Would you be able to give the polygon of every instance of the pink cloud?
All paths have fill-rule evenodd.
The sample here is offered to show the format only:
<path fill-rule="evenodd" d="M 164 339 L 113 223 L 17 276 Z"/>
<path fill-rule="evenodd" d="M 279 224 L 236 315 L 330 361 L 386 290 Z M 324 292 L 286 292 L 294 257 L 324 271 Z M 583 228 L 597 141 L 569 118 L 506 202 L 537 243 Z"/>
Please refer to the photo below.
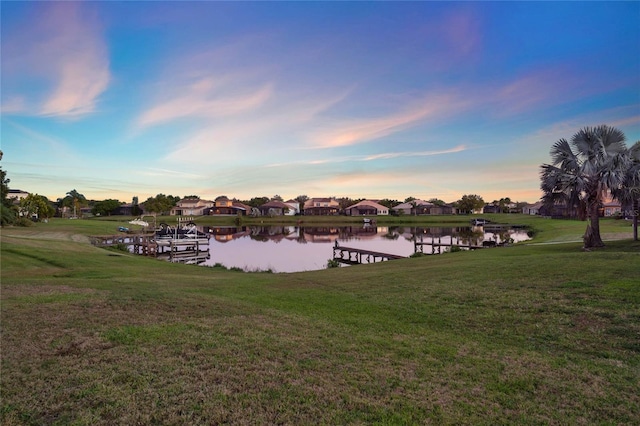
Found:
<path fill-rule="evenodd" d="M 23 112 L 39 115 L 76 116 L 89 113 L 95 110 L 97 99 L 107 88 L 110 80 L 109 64 L 107 48 L 102 36 L 102 26 L 96 13 L 89 9 L 86 4 L 73 2 L 53 2 L 37 8 L 30 21 L 15 27 L 15 31 L 9 34 L 8 40 L 4 46 L 3 71 L 6 71 L 4 85 L 5 90 L 12 92 L 12 82 L 18 82 L 26 76 L 37 76 L 49 87 L 49 93 L 38 99 L 39 94 L 22 93 L 18 96 L 27 96 L 32 107 L 25 106 Z"/>
<path fill-rule="evenodd" d="M 427 120 L 457 112 L 467 107 L 467 102 L 455 95 L 445 94 L 429 97 L 421 103 L 401 112 L 382 117 L 331 124 L 327 126 L 330 130 L 320 131 L 312 136 L 313 148 L 327 148 L 347 146 L 366 142 L 398 132 L 421 123 Z"/>

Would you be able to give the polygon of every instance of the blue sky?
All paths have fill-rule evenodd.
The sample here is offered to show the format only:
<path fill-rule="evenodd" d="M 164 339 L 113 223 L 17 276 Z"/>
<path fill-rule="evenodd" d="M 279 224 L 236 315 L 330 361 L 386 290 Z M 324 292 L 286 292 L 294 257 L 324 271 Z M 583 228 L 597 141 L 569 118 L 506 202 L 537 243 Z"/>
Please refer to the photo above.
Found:
<path fill-rule="evenodd" d="M 256 196 L 384 198 L 404 200 L 408 196 L 456 201 L 464 194 L 479 194 L 487 201 L 505 197 L 534 203 L 539 197 L 539 165 L 549 161 L 549 147 L 560 138 L 569 138 L 581 127 L 607 123 L 624 131 L 630 144 L 640 139 L 640 2 L 61 2 L 1 2 L 1 131 L 2 166 L 11 180 L 10 187 L 44 195 L 54 200 L 75 189 L 90 199 L 144 200 L 159 193 L 182 196 L 195 194 L 211 200 L 220 194 L 245 199 Z"/>

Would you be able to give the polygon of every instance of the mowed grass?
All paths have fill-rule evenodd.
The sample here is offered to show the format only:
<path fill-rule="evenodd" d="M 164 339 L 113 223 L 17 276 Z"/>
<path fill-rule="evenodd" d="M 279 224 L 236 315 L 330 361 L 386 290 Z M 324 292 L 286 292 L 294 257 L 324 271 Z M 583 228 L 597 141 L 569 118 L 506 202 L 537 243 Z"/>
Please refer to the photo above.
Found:
<path fill-rule="evenodd" d="M 93 247 L 77 236 L 106 227 L 99 221 L 56 221 L 26 229 L 4 228 L 1 237 L 1 342 L 0 409 L 2 424 L 592 424 L 640 424 L 640 244 L 629 240 L 610 241 L 605 249 L 583 253 L 580 243 L 530 244 L 294 274 L 245 273 L 174 264 Z M 538 233 L 533 243 L 578 240 L 585 222 L 531 220 Z M 622 221 L 604 221 L 603 233 L 626 236 L 630 229 Z"/>

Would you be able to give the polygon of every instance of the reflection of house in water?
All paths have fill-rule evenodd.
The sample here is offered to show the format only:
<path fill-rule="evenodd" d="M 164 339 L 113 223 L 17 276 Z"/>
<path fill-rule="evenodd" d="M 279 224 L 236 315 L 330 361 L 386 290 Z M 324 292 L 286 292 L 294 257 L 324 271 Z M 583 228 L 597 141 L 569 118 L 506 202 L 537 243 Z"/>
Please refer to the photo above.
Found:
<path fill-rule="evenodd" d="M 259 241 L 273 241 L 278 242 L 284 239 L 289 239 L 294 240 L 298 238 L 298 236 L 295 228 L 290 226 L 251 226 L 249 235 L 251 239 Z"/>
<path fill-rule="evenodd" d="M 213 237 L 216 241 L 221 242 L 227 242 L 235 239 L 244 237 L 249 235 L 250 233 L 246 226 L 238 227 L 224 226 L 219 227 L 209 227 L 208 231 Z"/>
<path fill-rule="evenodd" d="M 347 241 L 353 239 L 372 239 L 376 237 L 378 233 L 378 228 L 375 226 L 348 226 L 340 229 L 340 240 Z"/>
<path fill-rule="evenodd" d="M 304 236 L 305 241 L 316 243 L 321 243 L 325 242 L 332 243 L 337 240 L 340 236 L 340 229 L 337 227 L 304 227 L 301 232 Z"/>

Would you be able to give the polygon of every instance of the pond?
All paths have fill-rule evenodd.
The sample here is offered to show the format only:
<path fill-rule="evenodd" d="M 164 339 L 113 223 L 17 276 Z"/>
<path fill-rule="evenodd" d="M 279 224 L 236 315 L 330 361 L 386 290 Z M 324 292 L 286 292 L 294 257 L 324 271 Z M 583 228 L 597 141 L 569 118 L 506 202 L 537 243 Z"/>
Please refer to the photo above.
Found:
<path fill-rule="evenodd" d="M 208 242 L 199 245 L 198 250 L 191 248 L 159 251 L 158 257 L 172 261 L 210 266 L 221 266 L 251 271 L 293 272 L 325 269 L 331 259 L 343 260 L 335 249 L 336 245 L 367 251 L 386 253 L 397 256 L 408 257 L 418 251 L 428 254 L 436 254 L 450 250 L 452 245 L 465 249 L 514 243 L 530 239 L 525 229 L 505 226 L 445 227 L 384 226 L 367 225 L 363 226 L 334 226 L 314 227 L 278 226 L 198 227 L 198 231 L 208 235 Z M 365 263 L 382 260 L 363 256 L 359 260 Z M 344 262 L 337 262 L 341 267 Z"/>

